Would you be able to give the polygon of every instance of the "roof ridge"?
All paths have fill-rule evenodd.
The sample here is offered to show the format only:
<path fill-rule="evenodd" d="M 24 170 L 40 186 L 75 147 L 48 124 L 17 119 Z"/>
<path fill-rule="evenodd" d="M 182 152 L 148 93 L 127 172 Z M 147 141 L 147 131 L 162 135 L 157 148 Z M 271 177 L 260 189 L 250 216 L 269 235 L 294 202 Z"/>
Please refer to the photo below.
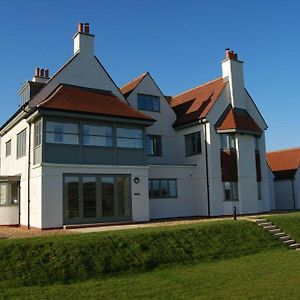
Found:
<path fill-rule="evenodd" d="M 123 88 L 137 80 L 141 78 L 142 77 L 146 76 L 146 75 L 151 73 L 147 72 L 149 71 L 145 72 L 133 79 L 120 87 L 119 86 L 119 90 L 123 89 Z"/>
<path fill-rule="evenodd" d="M 292 148 L 288 148 L 279 150 L 268 151 L 267 154 L 272 153 L 289 151 L 296 150 L 300 150 L 300 147 L 290 147 Z"/>
<path fill-rule="evenodd" d="M 218 78 L 211 80 L 205 83 L 203 83 L 197 86 L 187 90 L 174 96 L 170 96 L 173 98 L 179 97 L 180 96 L 186 93 L 196 89 L 198 88 L 212 83 L 223 78 L 224 77 L 218 77 Z"/>

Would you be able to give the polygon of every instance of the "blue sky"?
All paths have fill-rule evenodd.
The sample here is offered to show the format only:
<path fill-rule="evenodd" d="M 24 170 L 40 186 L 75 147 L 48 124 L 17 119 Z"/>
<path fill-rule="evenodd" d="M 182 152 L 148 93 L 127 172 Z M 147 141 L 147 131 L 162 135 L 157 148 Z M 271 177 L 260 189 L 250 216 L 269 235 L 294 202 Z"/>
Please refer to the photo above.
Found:
<path fill-rule="evenodd" d="M 172 95 L 221 76 L 221 62 L 228 47 L 236 51 L 244 62 L 244 73 L 246 87 L 262 113 L 269 126 L 266 134 L 268 150 L 300 146 L 300 1 L 285 0 L 259 1 L 216 0 L 212 1 L 142 0 L 58 1 L 42 0 L 44 1 L 1 0 L 0 18 L 1 22 L 0 67 L 1 106 L 0 123 L 2 123 L 18 108 L 19 100 L 17 93 L 24 81 L 31 78 L 36 67 L 49 68 L 51 75 L 73 55 L 73 38 L 78 22 L 90 22 L 92 33 L 96 34 L 95 47 L 96 54 L 117 84 L 121 85 L 144 72 L 149 71 L 165 94 Z"/>

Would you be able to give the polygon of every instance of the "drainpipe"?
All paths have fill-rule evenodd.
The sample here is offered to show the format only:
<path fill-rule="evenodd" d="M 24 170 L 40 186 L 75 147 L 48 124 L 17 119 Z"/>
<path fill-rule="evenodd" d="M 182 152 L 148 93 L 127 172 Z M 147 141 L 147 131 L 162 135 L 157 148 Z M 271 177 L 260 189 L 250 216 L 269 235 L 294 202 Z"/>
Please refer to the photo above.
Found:
<path fill-rule="evenodd" d="M 206 167 L 205 165 L 206 173 L 206 179 L 207 197 L 207 202 L 208 212 L 208 216 L 209 218 L 211 214 L 210 207 L 210 193 L 209 180 L 208 163 L 208 159 L 207 142 L 207 127 L 205 123 L 204 124 L 204 131 L 205 149 L 205 161 Z"/>
<path fill-rule="evenodd" d="M 293 202 L 294 210 L 296 210 L 295 194 L 294 183 L 294 178 L 292 178 L 291 181 L 292 188 L 292 192 Z"/>
<path fill-rule="evenodd" d="M 19 209 L 18 214 L 18 225 L 20 228 L 21 224 L 21 196 L 20 198 L 21 192 L 21 185 L 19 181 L 18 199 L 19 204 L 18 211 Z"/>
<path fill-rule="evenodd" d="M 28 223 L 27 228 L 30 229 L 30 177 L 31 157 L 31 123 L 27 123 L 29 124 L 29 132 L 28 136 L 29 140 L 28 145 L 28 158 L 27 175 L 27 193 L 28 201 L 27 199 L 28 219 Z"/>

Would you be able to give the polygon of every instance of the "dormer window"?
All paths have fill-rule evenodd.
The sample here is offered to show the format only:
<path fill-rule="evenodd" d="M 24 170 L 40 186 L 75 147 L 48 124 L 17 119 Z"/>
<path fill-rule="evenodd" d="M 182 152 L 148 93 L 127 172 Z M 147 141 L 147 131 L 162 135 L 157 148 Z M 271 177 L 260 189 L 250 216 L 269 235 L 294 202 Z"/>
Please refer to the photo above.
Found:
<path fill-rule="evenodd" d="M 138 94 L 137 105 L 138 109 L 148 111 L 160 112 L 160 98 L 157 96 L 148 95 L 142 94 Z"/>
<path fill-rule="evenodd" d="M 221 148 L 224 149 L 236 149 L 235 137 L 234 134 L 221 134 Z"/>
<path fill-rule="evenodd" d="M 20 95 L 20 99 L 21 97 L 20 102 L 21 106 L 28 102 L 30 99 L 30 87 L 28 86 Z"/>

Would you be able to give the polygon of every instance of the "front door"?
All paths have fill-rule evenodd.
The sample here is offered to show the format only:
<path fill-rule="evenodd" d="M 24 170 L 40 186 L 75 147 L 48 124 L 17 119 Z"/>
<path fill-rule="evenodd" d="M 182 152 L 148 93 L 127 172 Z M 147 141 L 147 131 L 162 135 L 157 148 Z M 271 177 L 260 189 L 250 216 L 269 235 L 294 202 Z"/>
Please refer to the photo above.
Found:
<path fill-rule="evenodd" d="M 131 179 L 130 175 L 79 175 L 64 175 L 64 224 L 92 223 L 103 222 L 123 221 L 131 219 Z"/>

